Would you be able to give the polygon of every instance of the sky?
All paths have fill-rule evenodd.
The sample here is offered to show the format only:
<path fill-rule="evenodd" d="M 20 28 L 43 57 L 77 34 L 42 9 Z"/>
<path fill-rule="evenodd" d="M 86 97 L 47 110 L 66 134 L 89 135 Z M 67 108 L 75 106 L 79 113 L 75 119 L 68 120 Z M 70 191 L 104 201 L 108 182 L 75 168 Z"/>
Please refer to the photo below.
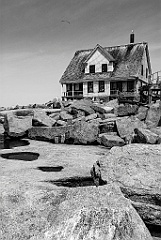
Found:
<path fill-rule="evenodd" d="M 153 72 L 161 70 L 161 0 L 0 0 L 0 107 L 5 106 L 25 105 L 37 103 L 44 103 L 61 96 L 61 86 L 59 81 L 63 73 L 77 50 L 94 48 L 97 43 L 104 47 L 126 44 L 129 44 L 129 36 L 132 30 L 134 30 L 135 36 L 135 42 L 148 42 L 152 67 Z"/>

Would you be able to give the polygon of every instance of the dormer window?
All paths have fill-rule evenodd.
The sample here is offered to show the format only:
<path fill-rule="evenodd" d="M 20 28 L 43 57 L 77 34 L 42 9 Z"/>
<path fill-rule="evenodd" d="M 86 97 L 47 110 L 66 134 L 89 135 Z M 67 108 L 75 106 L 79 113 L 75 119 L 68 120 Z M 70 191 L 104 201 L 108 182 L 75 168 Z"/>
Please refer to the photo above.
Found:
<path fill-rule="evenodd" d="M 102 64 L 102 72 L 107 72 L 107 64 Z"/>
<path fill-rule="evenodd" d="M 95 73 L 95 65 L 90 65 L 89 68 L 89 73 Z"/>

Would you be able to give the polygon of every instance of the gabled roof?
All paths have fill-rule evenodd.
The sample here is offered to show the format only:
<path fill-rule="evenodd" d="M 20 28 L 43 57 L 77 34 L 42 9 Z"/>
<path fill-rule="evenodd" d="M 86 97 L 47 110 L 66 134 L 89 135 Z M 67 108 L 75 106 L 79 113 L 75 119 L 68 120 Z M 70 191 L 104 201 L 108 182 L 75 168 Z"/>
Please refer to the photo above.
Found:
<path fill-rule="evenodd" d="M 96 46 L 91 52 L 86 59 L 85 62 L 86 63 L 92 56 L 97 50 L 109 61 L 115 61 L 113 57 L 108 53 L 106 49 L 102 47 L 98 44 Z"/>
<path fill-rule="evenodd" d="M 141 66 L 144 53 L 145 50 L 146 52 L 149 66 L 149 70 L 151 70 L 149 53 L 148 48 L 148 44 L 145 42 L 142 43 L 135 43 L 124 45 L 109 47 L 102 48 L 100 45 L 95 45 L 97 46 L 93 49 L 83 50 L 77 51 L 68 66 L 61 78 L 59 83 L 76 82 L 83 81 L 94 78 L 96 76 L 98 80 L 110 78 L 123 78 L 138 77 L 141 71 Z M 114 62 L 114 68 L 113 72 L 109 73 L 109 72 L 105 73 L 91 74 L 85 74 L 83 70 L 84 70 L 86 63 L 90 57 L 98 47 L 101 52 L 102 50 L 104 54 L 107 54 L 113 58 Z"/>

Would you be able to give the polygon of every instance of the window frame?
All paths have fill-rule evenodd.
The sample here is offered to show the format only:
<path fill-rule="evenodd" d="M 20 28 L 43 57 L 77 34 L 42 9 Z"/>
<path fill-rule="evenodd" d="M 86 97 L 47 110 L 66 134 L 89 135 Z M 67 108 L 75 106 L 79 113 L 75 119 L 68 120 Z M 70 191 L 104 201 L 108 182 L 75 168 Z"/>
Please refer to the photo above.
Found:
<path fill-rule="evenodd" d="M 93 81 L 89 81 L 91 82 L 87 82 L 87 89 L 88 93 L 93 93 Z"/>
<path fill-rule="evenodd" d="M 144 67 L 142 63 L 141 68 L 141 76 L 145 75 L 144 74 Z"/>
<path fill-rule="evenodd" d="M 102 73 L 108 72 L 108 68 L 107 64 L 102 64 Z M 104 68 L 105 66 L 105 70 Z"/>
<path fill-rule="evenodd" d="M 101 92 L 105 92 L 105 81 L 99 81 L 98 86 L 98 91 Z M 104 85 L 101 85 L 102 84 Z"/>
<path fill-rule="evenodd" d="M 89 73 L 95 73 L 95 65 L 89 65 Z"/>

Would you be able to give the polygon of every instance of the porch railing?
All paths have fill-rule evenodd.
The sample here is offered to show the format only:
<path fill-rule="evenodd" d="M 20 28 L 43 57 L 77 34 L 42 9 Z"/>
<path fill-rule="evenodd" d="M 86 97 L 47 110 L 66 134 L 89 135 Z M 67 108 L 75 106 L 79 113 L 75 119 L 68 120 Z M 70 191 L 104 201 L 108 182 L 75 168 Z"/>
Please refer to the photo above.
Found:
<path fill-rule="evenodd" d="M 83 95 L 83 91 L 69 91 L 67 92 L 63 92 L 63 96 L 66 97 L 82 97 Z"/>
<path fill-rule="evenodd" d="M 161 81 L 161 71 L 156 71 L 158 72 L 152 73 L 152 74 L 148 76 L 149 80 L 149 83 L 154 85 L 158 85 Z"/>
<path fill-rule="evenodd" d="M 132 97 L 136 95 L 138 93 L 134 90 L 130 91 L 125 91 L 121 92 L 123 93 L 125 97 Z M 110 95 L 113 96 L 119 96 L 119 90 L 110 90 Z"/>

